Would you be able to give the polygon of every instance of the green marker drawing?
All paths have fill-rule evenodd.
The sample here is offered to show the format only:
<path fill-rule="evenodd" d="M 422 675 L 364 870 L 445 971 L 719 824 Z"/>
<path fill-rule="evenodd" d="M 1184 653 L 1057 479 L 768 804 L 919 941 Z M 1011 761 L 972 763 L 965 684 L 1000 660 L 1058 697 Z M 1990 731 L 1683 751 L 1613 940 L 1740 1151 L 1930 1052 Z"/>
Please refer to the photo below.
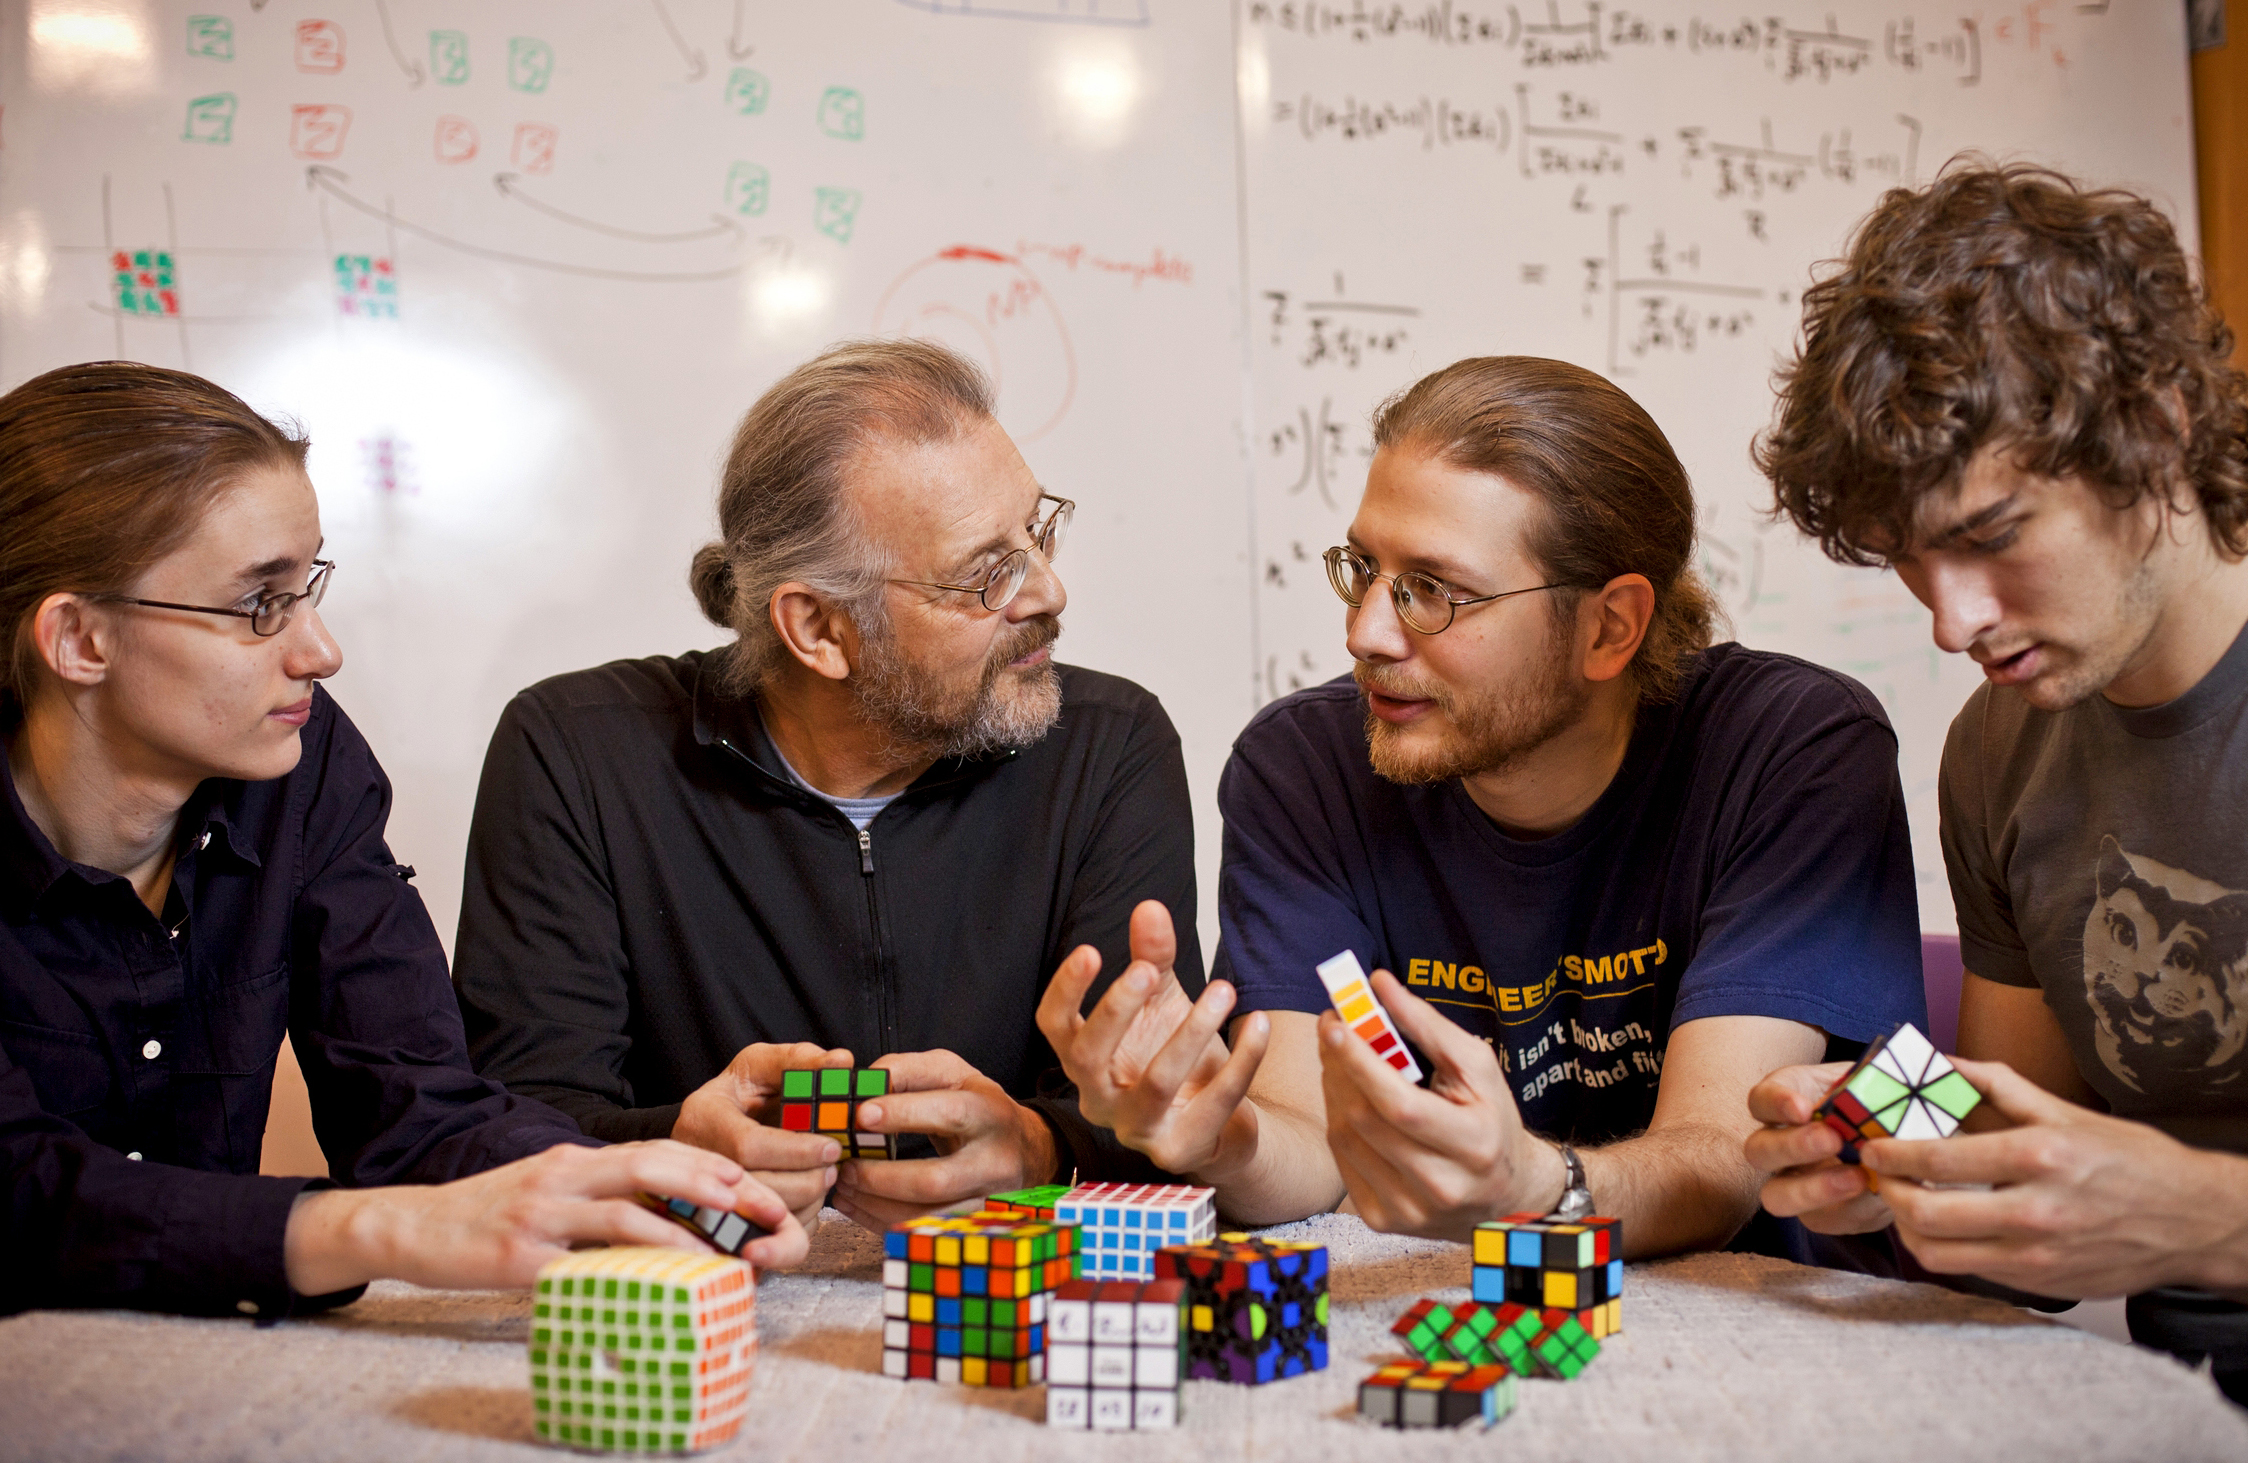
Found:
<path fill-rule="evenodd" d="M 731 72 L 725 91 L 726 105 L 743 115 L 756 115 L 765 111 L 769 97 L 769 82 L 765 76 L 753 69 L 738 67 Z"/>
<path fill-rule="evenodd" d="M 221 93 L 196 98 L 188 102 L 183 140 L 212 144 L 227 144 L 231 142 L 232 125 L 237 107 L 237 97 L 230 93 Z"/>
<path fill-rule="evenodd" d="M 552 77 L 555 57 L 551 46 L 540 38 L 516 37 L 509 41 L 509 84 L 511 88 L 528 93 L 543 93 Z"/>
<path fill-rule="evenodd" d="M 731 165 L 726 185 L 726 205 L 729 210 L 742 215 L 762 215 L 766 210 L 769 194 L 769 175 L 767 169 L 751 162 L 737 161 Z"/>
<path fill-rule="evenodd" d="M 434 80 L 444 85 L 460 85 L 468 80 L 470 72 L 468 38 L 464 32 L 451 30 L 434 30 L 429 33 L 431 75 Z"/>
<path fill-rule="evenodd" d="M 197 15 L 186 18 L 186 48 L 189 55 L 229 61 L 234 60 L 233 28 L 231 20 L 224 16 Z"/>
<path fill-rule="evenodd" d="M 816 190 L 814 228 L 842 243 L 848 243 L 852 236 L 862 197 L 859 190 L 821 187 Z"/>
<path fill-rule="evenodd" d="M 816 119 L 821 130 L 830 136 L 853 141 L 862 139 L 864 134 L 864 102 L 860 93 L 848 87 L 830 87 L 822 94 Z"/>

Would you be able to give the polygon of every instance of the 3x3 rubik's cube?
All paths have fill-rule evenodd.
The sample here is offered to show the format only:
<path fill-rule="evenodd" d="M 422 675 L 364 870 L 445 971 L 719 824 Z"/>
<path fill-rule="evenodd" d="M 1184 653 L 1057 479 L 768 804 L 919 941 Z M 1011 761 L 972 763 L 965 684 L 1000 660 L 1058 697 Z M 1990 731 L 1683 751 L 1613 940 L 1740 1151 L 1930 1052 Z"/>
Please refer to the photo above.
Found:
<path fill-rule="evenodd" d="M 1859 1161 L 1857 1144 L 1874 1138 L 1935 1139 L 1951 1136 L 1981 1100 L 1980 1093 L 1918 1029 L 1907 1022 L 1888 1038 L 1873 1044 L 1847 1075 L 1828 1094 L 1815 1115 L 1842 1137 L 1841 1160 L 1854 1165 Z"/>
<path fill-rule="evenodd" d="M 1155 1254 L 1165 1246 L 1205 1244 L 1216 1236 L 1214 1189 L 1185 1185 L 1098 1183 L 1069 1188 L 1053 1202 L 1054 1221 L 1079 1226 L 1082 1231 L 1083 1272 L 1099 1279 L 1151 1279 L 1156 1277 Z"/>
<path fill-rule="evenodd" d="M 1148 1281 L 1097 1281 L 1080 1279 L 1059 1287 L 1049 1305 L 1046 1340 L 1047 1423 L 1052 1426 L 1109 1430 L 1171 1428 L 1179 1418 L 1179 1388 L 1184 1366 L 1183 1283 L 1175 1279 Z"/>
<path fill-rule="evenodd" d="M 718 1446 L 736 1437 L 746 1411 L 757 1343 L 751 1267 L 737 1259 L 652 1247 L 616 1247 L 570 1253 L 543 1266 L 537 1277 L 529 1358 L 534 1430 L 540 1438 L 585 1448 L 628 1453 L 684 1453 Z"/>
<path fill-rule="evenodd" d="M 886 1375 L 1004 1388 L 1025 1387 L 1043 1380 L 1048 1309 L 1054 1290 L 1078 1276 L 1077 1232 L 1075 1227 L 985 1212 L 957 1217 L 931 1216 L 892 1226 L 885 1237 L 883 1369 Z"/>
<path fill-rule="evenodd" d="M 1595 1215 L 1571 1222 L 1518 1213 L 1478 1225 L 1472 1240 L 1471 1297 L 1486 1306 L 1513 1304 L 1541 1311 L 1606 1312 L 1585 1320 L 1585 1328 L 1603 1336 L 1621 1329 L 1620 1306 L 1623 1278 L 1620 1220 Z"/>
<path fill-rule="evenodd" d="M 850 1069 L 785 1070 L 782 1074 L 780 1125 L 784 1130 L 815 1133 L 837 1139 L 844 1158 L 895 1159 L 896 1153 L 894 1137 L 861 1131 L 858 1112 L 862 1104 L 889 1095 L 889 1071 L 877 1068 Z"/>

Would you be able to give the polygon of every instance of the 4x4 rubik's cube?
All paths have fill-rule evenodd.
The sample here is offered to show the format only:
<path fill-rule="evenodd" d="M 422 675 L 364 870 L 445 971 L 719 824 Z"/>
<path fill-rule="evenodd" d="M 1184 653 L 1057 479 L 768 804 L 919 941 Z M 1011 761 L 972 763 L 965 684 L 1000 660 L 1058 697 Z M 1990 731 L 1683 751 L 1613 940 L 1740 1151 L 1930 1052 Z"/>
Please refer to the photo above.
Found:
<path fill-rule="evenodd" d="M 1516 1404 L 1516 1381 L 1504 1364 L 1471 1365 L 1457 1361 L 1402 1361 L 1386 1364 L 1361 1383 L 1357 1400 L 1360 1414 L 1379 1423 L 1399 1428 L 1457 1427 L 1477 1420 L 1490 1427 L 1511 1412 Z"/>
<path fill-rule="evenodd" d="M 1077 1277 L 1077 1233 L 1073 1227 L 988 1213 L 955 1217 L 929 1216 L 892 1226 L 885 1237 L 883 1370 L 887 1376 L 1007 1388 L 1030 1386 L 1044 1379 L 1045 1325 L 1052 1291 Z"/>
<path fill-rule="evenodd" d="M 1058 1289 L 1049 1304 L 1046 1338 L 1047 1424 L 1054 1426 L 1108 1430 L 1171 1428 L 1179 1421 L 1179 1388 L 1184 1367 L 1183 1282 L 1169 1279 L 1153 1281 L 1071 1281 Z"/>
<path fill-rule="evenodd" d="M 1918 1029 L 1907 1022 L 1887 1039 L 1874 1043 L 1851 1071 L 1829 1093 L 1815 1114 L 1843 1138 L 1842 1161 L 1858 1163 L 1857 1144 L 1872 1138 L 1935 1139 L 1950 1136 L 1981 1100 L 1980 1094 Z"/>
<path fill-rule="evenodd" d="M 590 1449 L 634 1453 L 683 1453 L 719 1446 L 735 1438 L 745 1414 L 757 1341 L 751 1268 L 741 1260 L 656 1247 L 615 1247 L 571 1253 L 543 1266 L 537 1278 L 529 1361 L 534 1428 L 540 1438 Z"/>
<path fill-rule="evenodd" d="M 1586 1325 L 1604 1335 L 1621 1329 L 1620 1302 L 1623 1278 L 1620 1220 L 1595 1216 L 1576 1221 L 1546 1219 L 1533 1214 L 1516 1214 L 1478 1225 L 1472 1241 L 1472 1299 L 1487 1305 L 1515 1304 L 1538 1310 L 1581 1312 L 1604 1310 L 1607 1314 Z"/>
<path fill-rule="evenodd" d="M 1325 1246 L 1263 1239 L 1229 1232 L 1210 1244 L 1161 1248 L 1154 1257 L 1157 1276 L 1184 1281 L 1188 1377 L 1259 1384 L 1327 1367 L 1328 1258 Z"/>
<path fill-rule="evenodd" d="M 1096 1183 L 1072 1187 L 1054 1201 L 1053 1218 L 1058 1223 L 1078 1225 L 1082 1230 L 1083 1271 L 1090 1277 L 1102 1279 L 1150 1279 L 1156 1277 L 1155 1253 L 1165 1246 L 1203 1244 L 1215 1237 L 1214 1188 L 1181 1185 Z"/>
<path fill-rule="evenodd" d="M 892 1136 L 861 1131 L 858 1122 L 860 1104 L 889 1094 L 889 1072 L 880 1068 L 852 1069 L 785 1070 L 782 1076 L 781 1128 L 788 1131 L 811 1132 L 837 1139 L 844 1158 L 895 1158 L 895 1142 Z"/>

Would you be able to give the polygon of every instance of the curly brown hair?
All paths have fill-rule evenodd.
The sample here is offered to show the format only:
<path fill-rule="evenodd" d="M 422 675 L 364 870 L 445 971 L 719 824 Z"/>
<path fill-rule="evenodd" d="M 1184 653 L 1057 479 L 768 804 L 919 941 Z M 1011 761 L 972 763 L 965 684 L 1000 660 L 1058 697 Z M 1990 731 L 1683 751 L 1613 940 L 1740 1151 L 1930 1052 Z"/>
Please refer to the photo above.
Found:
<path fill-rule="evenodd" d="M 1805 292 L 1802 348 L 1778 373 L 1776 417 L 1751 454 L 1775 487 L 1775 516 L 1785 515 L 1836 561 L 1875 566 L 1915 539 L 1915 512 L 1929 494 L 1952 490 L 1979 449 L 1998 443 L 2025 473 L 2083 477 L 2121 509 L 2156 494 L 2184 508 L 2179 489 L 2190 486 L 2219 550 L 2234 559 L 2248 552 L 2248 382 L 2228 361 L 2233 335 L 2203 295 L 2170 221 L 2147 199 L 2119 189 L 2090 190 L 2058 172 L 1964 155 L 1923 190 L 1890 190 L 1858 228 L 1845 257 Z"/>

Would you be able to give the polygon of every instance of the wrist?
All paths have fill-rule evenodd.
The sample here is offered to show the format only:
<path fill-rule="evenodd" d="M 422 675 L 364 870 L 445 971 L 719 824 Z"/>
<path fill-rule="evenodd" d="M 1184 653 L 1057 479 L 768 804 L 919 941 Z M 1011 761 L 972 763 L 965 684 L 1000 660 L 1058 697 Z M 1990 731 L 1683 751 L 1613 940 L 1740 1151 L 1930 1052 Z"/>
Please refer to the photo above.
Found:
<path fill-rule="evenodd" d="M 1051 1123 L 1043 1112 L 1026 1104 L 1016 1103 L 1020 1135 L 1019 1151 L 1023 1154 L 1021 1187 L 1033 1187 L 1061 1181 L 1061 1144 Z"/>
<path fill-rule="evenodd" d="M 386 1229 L 381 1213 L 380 1191 L 351 1191 L 332 1189 L 301 1192 L 291 1209 L 284 1235 L 285 1274 L 291 1290 L 302 1296 L 326 1295 L 370 1282 L 389 1271 L 381 1259 Z"/>
<path fill-rule="evenodd" d="M 1254 1167 L 1259 1156 L 1261 1129 L 1261 1113 L 1252 1099 L 1244 1098 L 1238 1103 L 1217 1137 L 1210 1160 L 1194 1168 L 1191 1177 L 1209 1187 L 1224 1187 L 1240 1179 Z"/>
<path fill-rule="evenodd" d="M 1524 1133 L 1525 1147 L 1512 1167 L 1517 1179 L 1510 1187 L 1504 1212 L 1522 1212 L 1543 1215 L 1553 1212 L 1570 1186 L 1570 1169 L 1557 1143 Z"/>
<path fill-rule="evenodd" d="M 2186 1283 L 2237 1298 L 2248 1298 L 2248 1158 L 2222 1153 L 2199 1151 L 2194 1154 L 2196 1165 L 2206 1173 L 2206 1182 L 2191 1187 L 2201 1198 L 2195 1207 L 2213 1222 L 2208 1241 L 2186 1258 Z"/>

